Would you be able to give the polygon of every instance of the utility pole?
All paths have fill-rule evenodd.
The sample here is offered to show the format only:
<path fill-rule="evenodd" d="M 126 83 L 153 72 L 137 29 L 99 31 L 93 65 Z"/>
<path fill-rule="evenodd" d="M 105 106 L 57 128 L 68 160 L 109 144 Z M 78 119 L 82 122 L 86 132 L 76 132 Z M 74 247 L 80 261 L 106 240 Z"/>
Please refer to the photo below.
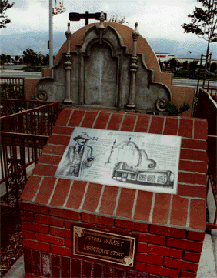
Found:
<path fill-rule="evenodd" d="M 49 40 L 48 44 L 49 52 L 49 68 L 52 68 L 53 66 L 53 28 L 52 11 L 52 0 L 49 0 Z"/>

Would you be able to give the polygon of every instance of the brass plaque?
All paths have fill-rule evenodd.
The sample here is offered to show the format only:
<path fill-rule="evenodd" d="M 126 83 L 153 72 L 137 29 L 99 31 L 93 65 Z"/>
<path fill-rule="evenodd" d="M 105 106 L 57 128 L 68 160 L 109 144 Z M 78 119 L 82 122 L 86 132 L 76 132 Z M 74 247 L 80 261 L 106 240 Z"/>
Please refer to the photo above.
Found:
<path fill-rule="evenodd" d="M 100 260 L 109 263 L 113 263 L 128 267 L 134 267 L 135 249 L 136 243 L 136 239 L 135 237 L 120 235 L 119 234 L 103 232 L 99 230 L 91 229 L 84 227 L 80 226 L 76 226 L 72 225 L 72 255 L 77 256 L 84 256 L 88 258 Z"/>

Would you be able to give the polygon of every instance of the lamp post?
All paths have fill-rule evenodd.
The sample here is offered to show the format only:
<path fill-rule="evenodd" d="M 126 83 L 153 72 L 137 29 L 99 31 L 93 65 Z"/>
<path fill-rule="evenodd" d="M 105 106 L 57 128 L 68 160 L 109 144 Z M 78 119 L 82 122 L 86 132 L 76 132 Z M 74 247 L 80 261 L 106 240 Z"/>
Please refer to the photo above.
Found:
<path fill-rule="evenodd" d="M 49 39 L 48 43 L 49 53 L 49 68 L 52 68 L 53 66 L 53 28 L 52 11 L 52 0 L 49 0 Z"/>
<path fill-rule="evenodd" d="M 100 20 L 101 13 L 99 12 L 92 14 L 91 14 L 87 11 L 85 11 L 85 14 L 81 14 L 72 12 L 69 13 L 69 20 L 72 21 L 80 21 L 80 19 L 85 19 L 85 25 L 88 25 L 88 19 L 93 19 Z M 105 21 L 107 19 L 107 15 L 108 14 L 104 13 L 105 17 Z"/>

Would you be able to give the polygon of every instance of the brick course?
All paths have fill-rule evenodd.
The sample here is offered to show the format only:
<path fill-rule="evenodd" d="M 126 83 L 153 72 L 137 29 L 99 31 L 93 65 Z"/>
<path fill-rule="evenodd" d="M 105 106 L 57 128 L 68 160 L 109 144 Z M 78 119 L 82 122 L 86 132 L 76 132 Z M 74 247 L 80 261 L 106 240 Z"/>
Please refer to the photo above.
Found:
<path fill-rule="evenodd" d="M 204 234 L 193 232 L 185 232 L 185 230 L 181 230 L 164 226 L 145 224 L 141 224 L 136 222 L 128 221 L 128 223 L 124 224 L 125 220 L 118 220 L 122 223 L 117 225 L 118 221 L 116 219 L 116 226 L 120 226 L 118 230 L 112 229 L 113 223 L 112 218 L 100 217 L 96 215 L 89 214 L 90 221 L 86 221 L 87 213 L 82 213 L 81 219 L 84 223 L 86 222 L 95 224 L 94 228 L 102 230 L 101 224 L 105 225 L 111 232 L 120 233 L 126 233 L 125 229 L 134 231 L 132 235 L 138 237 L 138 243 L 135 270 L 164 276 L 179 273 L 179 270 L 185 271 L 196 272 L 202 246 L 202 241 Z M 71 256 L 71 224 L 76 222 L 65 220 L 64 214 L 58 217 L 52 217 L 36 212 L 31 212 L 23 210 L 21 215 L 30 215 L 35 218 L 37 222 L 45 223 L 48 225 L 35 224 L 31 225 L 31 223 L 24 221 L 23 224 L 23 230 L 24 246 L 38 251 L 49 252 L 63 256 Z M 153 266 L 159 266 L 155 272 L 153 272 Z M 141 231 L 143 228 L 143 233 L 139 232 L 136 232 L 136 228 Z M 188 240 L 189 237 L 195 240 Z M 65 228 L 61 226 L 65 224 Z M 82 224 L 78 222 L 77 225 Z M 152 234 L 148 233 L 149 230 Z"/>

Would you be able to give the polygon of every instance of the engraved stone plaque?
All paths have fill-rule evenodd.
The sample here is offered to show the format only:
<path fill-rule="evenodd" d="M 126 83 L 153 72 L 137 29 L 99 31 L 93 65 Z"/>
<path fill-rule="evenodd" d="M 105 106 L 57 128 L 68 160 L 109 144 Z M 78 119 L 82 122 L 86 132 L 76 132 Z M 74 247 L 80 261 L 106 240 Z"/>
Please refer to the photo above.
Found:
<path fill-rule="evenodd" d="M 128 267 L 134 267 L 135 252 L 136 238 L 134 237 L 105 232 L 99 230 L 91 229 L 85 227 L 72 225 L 72 255 L 77 256 L 83 256 L 87 258 L 100 260 L 109 263 L 113 263 Z"/>

